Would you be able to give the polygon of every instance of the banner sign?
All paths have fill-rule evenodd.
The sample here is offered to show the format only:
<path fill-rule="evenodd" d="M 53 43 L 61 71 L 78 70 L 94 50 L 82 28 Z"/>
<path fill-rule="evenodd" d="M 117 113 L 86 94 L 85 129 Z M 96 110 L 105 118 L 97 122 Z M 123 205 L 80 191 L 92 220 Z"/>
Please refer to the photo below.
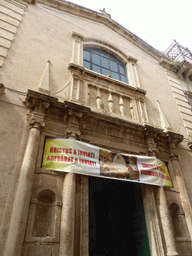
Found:
<path fill-rule="evenodd" d="M 47 169 L 65 172 L 72 172 L 80 174 L 102 177 L 116 179 L 126 180 L 149 184 L 172 187 L 171 179 L 167 168 L 165 163 L 154 157 L 143 156 L 127 154 L 115 153 L 102 148 L 97 147 L 86 143 L 74 140 L 68 139 L 60 139 L 50 138 L 46 139 L 42 164 L 42 168 Z"/>

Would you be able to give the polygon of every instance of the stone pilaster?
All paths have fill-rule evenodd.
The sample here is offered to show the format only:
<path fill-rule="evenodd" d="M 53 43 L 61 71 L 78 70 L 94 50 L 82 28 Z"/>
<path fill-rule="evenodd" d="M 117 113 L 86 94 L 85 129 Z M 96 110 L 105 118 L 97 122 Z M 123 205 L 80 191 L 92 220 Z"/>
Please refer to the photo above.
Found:
<path fill-rule="evenodd" d="M 167 203 L 167 201 L 164 190 L 164 187 L 157 187 L 157 207 L 158 205 L 160 219 L 163 231 L 164 241 L 165 239 L 166 251 L 167 249 L 166 254 L 168 256 L 175 256 L 179 255 L 177 252 L 176 245 L 174 237 L 173 226 Z M 155 128 L 146 125 L 145 127 L 145 131 L 146 139 L 148 147 L 148 155 L 152 156 L 156 156 L 158 152 L 157 146 L 155 142 L 155 139 L 160 132 L 161 134 L 162 130 L 160 129 Z"/>
<path fill-rule="evenodd" d="M 182 173 L 182 169 L 179 162 L 179 155 L 176 146 L 182 141 L 183 137 L 182 135 L 175 134 L 171 132 L 168 132 L 169 145 L 170 149 L 170 156 L 171 162 L 174 172 L 178 188 L 179 189 L 182 206 L 184 210 L 187 224 L 188 226 L 189 231 L 191 240 L 192 240 L 192 220 L 191 209 L 188 197 L 187 192 L 183 178 Z"/>
<path fill-rule="evenodd" d="M 157 203 L 162 226 L 164 233 L 165 242 L 166 246 L 166 255 L 169 256 L 175 256 L 179 255 L 176 248 L 176 244 L 175 242 L 173 226 L 171 217 L 169 211 L 165 194 L 164 187 L 159 187 L 157 190 Z"/>
<path fill-rule="evenodd" d="M 60 252 L 59 256 L 65 256 L 74 255 L 74 239 L 75 217 L 75 206 L 76 184 L 76 174 L 72 173 L 66 173 L 64 180 L 63 189 L 63 204 L 61 216 L 61 221 L 60 242 Z M 71 139 L 77 139 L 80 135 L 81 134 L 79 128 L 79 120 L 82 116 L 83 115 L 79 113 L 70 109 L 68 111 L 68 126 L 66 132 L 66 138 Z"/>
<path fill-rule="evenodd" d="M 8 234 L 6 242 L 4 256 L 20 256 L 22 248 L 26 226 L 28 215 L 31 193 L 32 186 L 33 182 L 33 177 L 36 161 L 39 144 L 40 138 L 40 131 L 42 126 L 44 126 L 44 110 L 49 107 L 49 103 L 39 99 L 33 98 L 34 99 L 30 102 L 30 106 L 32 110 L 32 114 L 29 123 L 29 127 L 30 127 L 28 139 L 21 167 L 18 185 L 16 192 L 12 213 Z"/>
<path fill-rule="evenodd" d="M 143 201 L 144 205 L 146 222 L 149 240 L 150 246 L 150 251 L 152 256 L 165 256 L 165 251 L 164 253 L 162 234 L 160 226 L 160 221 L 158 215 L 158 210 L 156 206 L 156 203 L 154 190 L 154 186 L 149 185 L 145 185 L 144 187 L 143 185 Z"/>

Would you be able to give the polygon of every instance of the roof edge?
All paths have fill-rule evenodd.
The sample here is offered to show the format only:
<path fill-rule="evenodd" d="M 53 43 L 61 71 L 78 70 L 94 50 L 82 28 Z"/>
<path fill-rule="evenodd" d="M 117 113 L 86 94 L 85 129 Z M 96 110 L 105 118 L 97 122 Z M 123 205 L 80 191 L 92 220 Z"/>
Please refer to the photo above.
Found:
<path fill-rule="evenodd" d="M 138 47 L 146 52 L 153 57 L 159 61 L 161 59 L 168 59 L 166 55 L 153 47 L 130 31 L 114 20 L 110 18 L 110 15 L 106 15 L 79 5 L 63 0 L 36 0 L 36 4 L 37 3 L 43 4 L 48 6 L 77 16 L 86 18 L 97 22 L 105 25 L 120 35 L 125 38 Z"/>

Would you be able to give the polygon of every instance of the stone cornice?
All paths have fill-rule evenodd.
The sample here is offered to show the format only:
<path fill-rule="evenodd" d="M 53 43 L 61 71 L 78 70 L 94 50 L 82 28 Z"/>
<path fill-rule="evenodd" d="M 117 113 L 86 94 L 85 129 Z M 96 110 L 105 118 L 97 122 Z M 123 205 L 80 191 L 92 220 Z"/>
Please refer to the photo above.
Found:
<path fill-rule="evenodd" d="M 188 62 L 185 60 L 180 62 L 178 61 L 171 61 L 173 60 L 166 58 L 168 59 L 160 59 L 160 62 L 159 60 L 160 65 L 164 67 L 166 69 L 178 75 L 178 76 L 187 77 L 191 75 L 192 73 L 192 64 Z"/>
<path fill-rule="evenodd" d="M 54 97 L 48 95 L 35 91 L 29 89 L 27 93 L 27 96 L 25 101 L 26 105 L 31 106 L 33 105 L 33 100 L 35 99 L 39 99 L 39 100 L 51 103 L 55 103 L 58 102 L 58 99 Z"/>
<path fill-rule="evenodd" d="M 159 63 L 160 63 L 161 66 L 170 71 L 176 73 L 176 68 L 175 70 L 174 65 L 172 61 L 170 60 L 160 59 Z"/>

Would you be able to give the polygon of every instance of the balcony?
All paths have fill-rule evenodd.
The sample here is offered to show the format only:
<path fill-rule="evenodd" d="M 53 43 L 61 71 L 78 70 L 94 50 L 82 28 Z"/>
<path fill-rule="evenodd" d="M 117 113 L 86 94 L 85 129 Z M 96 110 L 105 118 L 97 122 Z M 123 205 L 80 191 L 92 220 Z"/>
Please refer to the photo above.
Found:
<path fill-rule="evenodd" d="M 146 108 L 144 101 L 144 97 L 146 93 L 146 91 L 140 88 L 133 87 L 128 84 L 123 82 L 87 69 L 86 69 L 79 65 L 70 63 L 68 68 L 69 68 L 71 75 L 71 81 L 69 93 L 69 100 L 85 106 L 90 107 L 92 111 L 99 112 L 105 115 L 109 115 L 129 121 L 143 124 L 147 124 L 148 120 Z"/>

